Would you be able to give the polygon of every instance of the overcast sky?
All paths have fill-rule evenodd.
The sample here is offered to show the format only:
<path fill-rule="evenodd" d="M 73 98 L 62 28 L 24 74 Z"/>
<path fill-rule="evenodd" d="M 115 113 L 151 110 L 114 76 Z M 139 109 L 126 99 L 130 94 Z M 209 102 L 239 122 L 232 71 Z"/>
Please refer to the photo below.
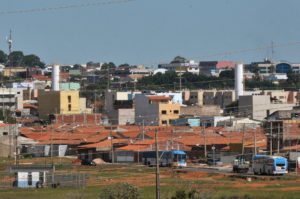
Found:
<path fill-rule="evenodd" d="M 13 50 L 21 50 L 26 54 L 33 53 L 41 57 L 42 61 L 47 63 L 58 62 L 65 64 L 85 63 L 89 61 L 100 62 L 107 62 L 111 61 L 117 64 L 125 63 L 134 64 L 145 64 L 150 65 L 159 62 L 169 61 L 178 55 L 189 58 L 219 53 L 266 46 L 270 46 L 273 39 L 274 45 L 300 41 L 300 0 L 294 0 L 150 0 L 135 0 L 130 2 L 105 5 L 38 12 L 7 14 L 0 15 L 0 49 L 7 53 L 8 49 L 5 39 L 11 28 L 13 32 Z M 106 1 L 86 0 L 1 0 L 0 12 L 27 9 L 54 7 L 95 2 L 104 2 Z M 195 61 L 208 60 L 227 60 L 248 62 L 255 61 L 260 61 L 267 57 L 271 57 L 271 48 L 263 50 L 231 55 L 199 58 Z M 300 44 L 285 47 L 275 48 L 274 59 L 300 63 Z"/>

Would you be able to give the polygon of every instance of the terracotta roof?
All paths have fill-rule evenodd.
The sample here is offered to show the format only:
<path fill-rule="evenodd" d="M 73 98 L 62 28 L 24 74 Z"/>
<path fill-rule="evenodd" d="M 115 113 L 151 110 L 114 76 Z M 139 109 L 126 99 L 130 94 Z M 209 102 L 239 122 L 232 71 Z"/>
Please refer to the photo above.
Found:
<path fill-rule="evenodd" d="M 91 144 L 83 145 L 79 146 L 79 148 L 93 148 L 110 149 L 111 147 L 111 141 L 115 147 L 116 144 L 120 145 L 121 143 L 122 145 L 127 144 L 125 145 L 129 144 L 130 141 L 127 139 L 111 139 L 113 140 L 108 139 L 106 140 L 104 140 L 104 141 Z"/>
<path fill-rule="evenodd" d="M 34 105 L 30 104 L 23 104 L 23 108 L 29 108 L 38 109 L 38 107 Z"/>
<path fill-rule="evenodd" d="M 51 77 L 43 75 L 32 75 L 32 78 L 37 80 L 46 81 L 50 81 L 51 79 Z"/>
<path fill-rule="evenodd" d="M 146 96 L 151 100 L 172 100 L 172 98 L 171 97 L 163 96 Z"/>

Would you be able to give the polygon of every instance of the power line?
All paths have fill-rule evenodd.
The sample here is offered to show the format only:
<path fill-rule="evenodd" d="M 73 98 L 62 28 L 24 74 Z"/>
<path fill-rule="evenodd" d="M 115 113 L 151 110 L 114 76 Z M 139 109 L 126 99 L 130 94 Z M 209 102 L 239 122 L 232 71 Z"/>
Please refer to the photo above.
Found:
<path fill-rule="evenodd" d="M 56 10 L 65 9 L 75 8 L 88 7 L 92 7 L 97 6 L 114 4 L 123 3 L 128 3 L 133 1 L 135 0 L 109 0 L 111 1 L 97 2 L 81 4 L 77 4 L 54 7 L 42 8 L 24 9 L 20 10 L 2 11 L 1 10 L 0 15 L 15 14 L 28 13 L 39 12 Z"/>

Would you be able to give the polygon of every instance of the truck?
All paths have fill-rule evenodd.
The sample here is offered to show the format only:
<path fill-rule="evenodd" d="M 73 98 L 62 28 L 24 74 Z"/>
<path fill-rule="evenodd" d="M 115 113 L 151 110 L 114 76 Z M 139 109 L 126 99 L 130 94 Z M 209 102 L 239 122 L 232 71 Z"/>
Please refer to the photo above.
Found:
<path fill-rule="evenodd" d="M 249 170 L 250 165 L 250 161 L 246 161 L 246 159 L 244 155 L 240 155 L 236 156 L 236 157 L 233 162 L 233 172 L 236 173 L 247 173 Z"/>

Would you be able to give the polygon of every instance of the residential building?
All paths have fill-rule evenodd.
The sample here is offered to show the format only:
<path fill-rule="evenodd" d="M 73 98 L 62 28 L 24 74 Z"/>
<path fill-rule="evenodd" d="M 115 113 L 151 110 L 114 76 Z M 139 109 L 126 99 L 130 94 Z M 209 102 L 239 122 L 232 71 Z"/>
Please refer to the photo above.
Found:
<path fill-rule="evenodd" d="M 105 107 L 106 113 L 111 123 L 114 124 L 124 125 L 129 124 L 134 124 L 135 120 L 134 99 L 134 98 L 136 94 L 140 94 L 142 92 L 134 92 L 128 91 L 130 92 L 112 91 L 106 91 L 105 96 Z"/>
<path fill-rule="evenodd" d="M 200 73 L 209 76 L 219 76 L 220 72 L 230 69 L 234 69 L 235 66 L 233 62 L 231 61 L 202 61 L 199 63 L 200 69 Z"/>
<path fill-rule="evenodd" d="M 19 76 L 26 76 L 27 70 L 25 67 L 5 67 L 2 72 L 4 74 L 2 75 L 6 77 Z"/>
<path fill-rule="evenodd" d="M 17 110 L 22 111 L 23 109 L 23 89 L 17 88 L 0 88 L 0 108 L 3 109 L 7 109 L 12 111 L 16 111 Z"/>
<path fill-rule="evenodd" d="M 55 91 L 39 90 L 38 98 L 39 108 L 38 107 L 39 117 L 42 119 L 49 119 L 49 116 L 56 114 L 61 114 L 65 115 L 70 114 L 74 114 L 85 113 L 86 111 L 81 109 L 85 109 L 81 103 L 80 105 L 80 102 L 79 91 Z"/>
<path fill-rule="evenodd" d="M 207 105 L 217 105 L 221 107 L 222 108 L 224 108 L 235 100 L 235 91 L 233 90 L 197 90 L 193 91 L 184 91 L 183 93 L 184 103 L 188 105 L 206 106 Z"/>
<path fill-rule="evenodd" d="M 180 104 L 178 103 L 172 103 L 172 98 L 170 97 L 165 96 L 143 95 L 136 95 L 135 98 L 135 123 L 138 125 L 153 125 L 166 126 L 170 125 L 170 120 L 178 119 L 180 115 Z"/>
<path fill-rule="evenodd" d="M 176 63 L 164 64 L 160 64 L 158 65 L 158 69 L 167 69 L 169 71 L 175 71 L 177 73 L 181 73 L 190 72 L 194 73 L 199 74 L 199 63 L 197 63 L 193 60 L 188 61 L 190 62 L 182 63 Z"/>
<path fill-rule="evenodd" d="M 239 116 L 245 117 L 249 117 L 250 119 L 257 120 L 263 120 L 268 116 L 274 112 L 278 110 L 291 110 L 295 105 L 295 103 L 272 103 L 271 101 L 271 97 L 267 95 L 249 95 L 247 96 L 240 96 L 239 103 Z"/>

